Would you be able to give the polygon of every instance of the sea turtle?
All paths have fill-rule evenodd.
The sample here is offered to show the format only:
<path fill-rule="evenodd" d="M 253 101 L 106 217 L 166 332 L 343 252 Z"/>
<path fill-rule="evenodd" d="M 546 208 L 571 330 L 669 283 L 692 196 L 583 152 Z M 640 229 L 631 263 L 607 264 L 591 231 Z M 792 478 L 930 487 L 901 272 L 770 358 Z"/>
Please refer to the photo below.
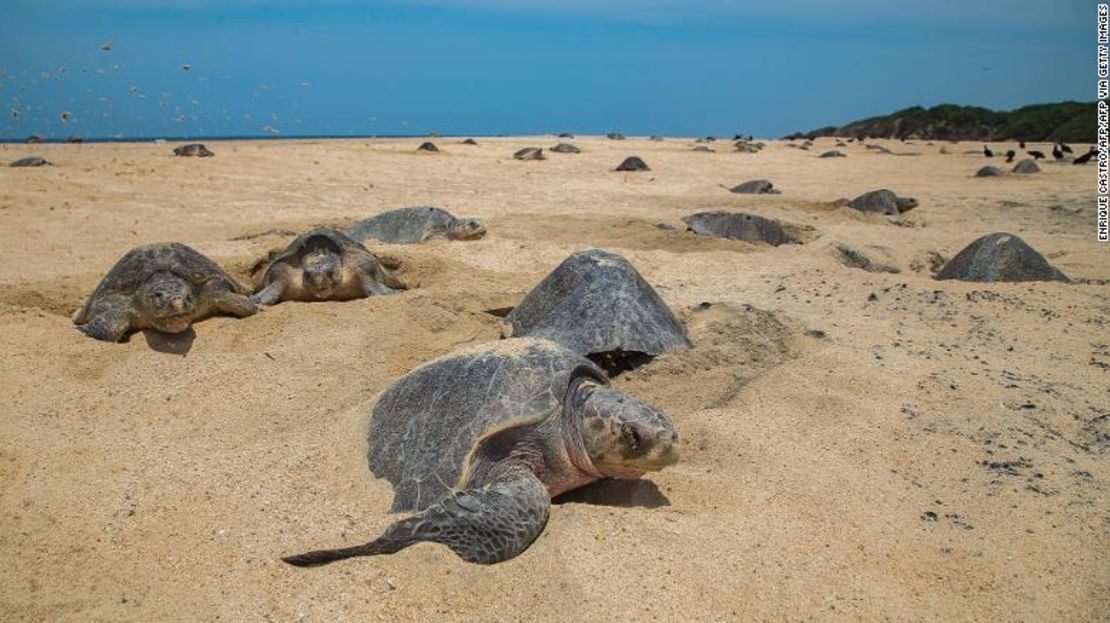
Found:
<path fill-rule="evenodd" d="M 568 143 L 560 143 L 550 148 L 550 151 L 557 153 L 577 154 L 581 151 L 578 147 L 572 144 Z"/>
<path fill-rule="evenodd" d="M 640 157 L 636 156 L 629 156 L 614 170 L 619 171 L 649 171 L 650 169 Z"/>
<path fill-rule="evenodd" d="M 1040 172 L 1040 169 L 1034 159 L 1026 159 L 1017 163 L 1012 170 L 1013 173 L 1020 174 L 1031 174 Z"/>
<path fill-rule="evenodd" d="M 539 283 L 505 318 L 504 335 L 514 337 L 541 337 L 559 342 L 579 354 L 587 356 L 614 374 L 632 368 L 668 351 L 690 347 L 685 328 L 654 290 L 628 261 L 618 255 L 597 248 L 573 253 Z"/>
<path fill-rule="evenodd" d="M 434 143 L 430 142 L 422 142 L 417 148 L 418 151 L 434 152 L 438 152 L 440 151 Z"/>
<path fill-rule="evenodd" d="M 450 240 L 474 240 L 480 238 L 487 232 L 481 220 L 470 218 L 458 219 L 442 208 L 430 206 L 417 206 L 402 208 L 386 212 L 356 222 L 345 231 L 348 236 L 358 241 L 374 239 L 393 244 L 410 244 L 421 243 L 436 237 L 444 237 Z"/>
<path fill-rule="evenodd" d="M 1043 256 L 1016 235 L 1002 232 L 982 236 L 971 243 L 943 266 L 935 278 L 939 280 L 951 279 L 974 282 L 1069 281 L 1068 277 L 1048 263 Z"/>
<path fill-rule="evenodd" d="M 799 242 L 794 237 L 788 234 L 778 222 L 752 214 L 741 212 L 714 211 L 697 213 L 683 218 L 689 230 L 701 235 L 754 242 L 764 242 L 773 246 Z"/>
<path fill-rule="evenodd" d="M 460 144 L 475 146 L 478 145 L 477 141 L 472 138 L 468 138 L 461 141 L 460 140 Z"/>
<path fill-rule="evenodd" d="M 663 141 L 665 139 L 661 136 L 657 135 L 651 135 L 648 140 L 650 141 L 659 142 Z"/>
<path fill-rule="evenodd" d="M 623 140 L 626 138 L 623 134 L 616 132 L 611 132 L 606 135 L 607 138 L 611 140 Z"/>
<path fill-rule="evenodd" d="M 899 197 L 890 190 L 882 189 L 865 193 L 847 203 L 847 207 L 863 212 L 876 213 L 887 215 L 896 215 L 914 209 L 918 204 L 917 199 Z"/>
<path fill-rule="evenodd" d="M 27 138 L 25 142 L 28 144 L 41 144 L 44 140 L 42 136 L 37 134 L 33 134 Z"/>
<path fill-rule="evenodd" d="M 822 153 L 817 157 L 822 158 L 834 158 L 845 157 L 847 155 L 837 150 L 831 150 Z"/>
<path fill-rule="evenodd" d="M 205 145 L 196 143 L 180 146 L 174 149 L 173 152 L 176 156 L 193 157 L 210 157 L 215 156 L 213 152 L 207 149 Z"/>
<path fill-rule="evenodd" d="M 976 173 L 974 177 L 991 177 L 1002 176 L 1003 172 L 999 167 L 988 165 L 979 169 Z"/>
<path fill-rule="evenodd" d="M 763 179 L 749 181 L 738 185 L 730 189 L 730 192 L 737 194 L 780 194 L 780 191 L 774 189 L 773 185 L 770 181 Z"/>
<path fill-rule="evenodd" d="M 611 388 L 605 373 L 588 360 L 558 344 L 546 340 L 525 338 L 469 348 L 427 363 L 398 380 L 380 395 L 371 413 L 369 429 L 369 467 L 375 475 L 386 479 L 394 486 L 393 512 L 409 511 L 417 513 L 392 524 L 378 538 L 366 544 L 287 557 L 283 561 L 298 566 L 317 565 L 351 557 L 392 554 L 419 542 L 441 542 L 469 563 L 494 564 L 520 555 L 541 533 L 548 519 L 551 497 L 606 477 L 633 479 L 676 463 L 678 436 L 671 421 L 660 409 L 630 394 Z"/>
<path fill-rule="evenodd" d="M 195 250 L 181 243 L 159 243 L 137 247 L 126 253 L 109 271 L 73 319 L 77 329 L 89 336 L 104 341 L 120 342 L 131 330 L 151 328 L 168 333 L 179 333 L 189 328 L 193 322 L 218 314 L 247 317 L 259 310 L 247 295 L 248 291 L 211 260 Z"/>
<path fill-rule="evenodd" d="M 382 266 L 378 259 L 359 242 L 336 230 L 328 228 L 316 228 L 298 237 L 271 261 L 265 272 L 261 290 L 250 298 L 257 304 L 271 305 L 284 300 L 310 301 L 333 300 L 348 300 L 377 295 L 391 294 L 403 287 Z"/>
<path fill-rule="evenodd" d="M 556 136 L 559 138 L 571 138 L 572 140 L 576 136 L 572 133 L 566 132 L 562 132 L 564 133 L 560 133 Z"/>
<path fill-rule="evenodd" d="M 513 157 L 518 160 L 542 160 L 546 159 L 541 148 L 530 147 L 526 147 L 519 150 L 513 154 Z"/>
<path fill-rule="evenodd" d="M 35 167 L 53 164 L 41 157 L 33 156 L 24 158 L 14 161 L 9 164 L 10 167 Z"/>
<path fill-rule="evenodd" d="M 692 148 L 691 151 L 696 152 L 714 152 L 713 149 L 705 145 L 697 145 Z"/>

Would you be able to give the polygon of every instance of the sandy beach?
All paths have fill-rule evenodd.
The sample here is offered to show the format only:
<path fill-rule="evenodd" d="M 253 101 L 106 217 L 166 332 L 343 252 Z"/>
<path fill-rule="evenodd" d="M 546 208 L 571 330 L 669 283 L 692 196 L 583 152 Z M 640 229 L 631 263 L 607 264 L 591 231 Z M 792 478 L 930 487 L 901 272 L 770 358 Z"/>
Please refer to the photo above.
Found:
<path fill-rule="evenodd" d="M 808 152 L 771 140 L 760 154 L 735 153 L 727 140 L 710 144 L 717 153 L 692 153 L 693 140 L 575 138 L 582 154 L 547 153 L 547 161 L 515 161 L 512 152 L 527 146 L 550 148 L 561 138 L 479 138 L 475 147 L 436 137 L 441 153 L 417 153 L 418 139 L 206 142 L 215 158 L 174 158 L 171 144 L 0 145 L 0 164 L 38 154 L 57 166 L 0 170 L 0 618 L 7 621 L 670 620 L 1105 620 L 1110 617 L 1110 249 L 1095 240 L 1095 167 L 1045 162 L 1034 176 L 972 177 L 987 162 L 979 144 L 873 142 L 910 155 L 886 155 L 849 144 L 846 158 L 818 158 L 834 141 L 824 137 Z M 686 325 L 695 348 L 665 355 L 613 382 L 666 410 L 682 436 L 681 462 L 639 481 L 599 483 L 557 499 L 545 531 L 522 556 L 495 566 L 471 565 L 434 543 L 309 570 L 283 564 L 283 554 L 368 541 L 396 518 L 387 513 L 393 491 L 367 471 L 366 421 L 377 394 L 415 366 L 461 347 L 500 339 L 501 318 L 490 312 L 512 306 L 567 255 L 594 246 L 630 260 Z M 209 318 L 179 338 L 141 331 L 122 344 L 99 343 L 74 330 L 70 318 L 120 255 L 138 244 L 179 240 L 211 257 L 245 283 L 256 282 L 259 261 L 314 225 L 342 226 L 388 209 L 428 204 L 484 220 L 490 232 L 480 241 L 368 246 L 411 288 L 402 294 L 347 302 L 282 303 L 249 318 Z M 931 253 L 949 258 L 983 233 L 1017 233 L 1074 283 L 976 284 L 932 279 Z M 743 210 L 805 230 L 806 244 L 775 246 L 701 237 L 685 230 L 681 217 L 704 210 Z M 881 187 L 919 200 L 919 207 L 896 218 L 863 214 L 832 203 Z M 883 257 L 902 272 L 877 274 L 841 264 L 837 244 Z M 736 196 L 726 188 L 759 177 L 772 180 L 780 195 Z M 643 157 L 651 172 L 612 171 L 629 154 Z"/>

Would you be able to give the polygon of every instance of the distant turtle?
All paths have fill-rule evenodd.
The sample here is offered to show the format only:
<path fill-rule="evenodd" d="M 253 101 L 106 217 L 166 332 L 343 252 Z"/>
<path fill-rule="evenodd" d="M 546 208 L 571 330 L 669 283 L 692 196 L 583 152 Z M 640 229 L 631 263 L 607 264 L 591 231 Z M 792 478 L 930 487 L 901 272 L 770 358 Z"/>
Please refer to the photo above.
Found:
<path fill-rule="evenodd" d="M 440 151 L 434 143 L 430 142 L 422 142 L 417 148 L 418 151 L 434 152 L 438 152 Z"/>
<path fill-rule="evenodd" d="M 387 295 L 404 288 L 382 266 L 378 259 L 360 243 L 336 230 L 328 228 L 316 228 L 298 237 L 271 261 L 265 272 L 261 290 L 250 298 L 257 304 L 272 305 L 280 301 L 294 300 L 299 301 L 349 300 L 378 295 Z"/>
<path fill-rule="evenodd" d="M 188 246 L 178 243 L 161 243 L 137 247 L 124 255 L 109 271 L 73 319 L 78 330 L 95 339 L 114 342 L 122 341 L 129 332 L 139 329 L 154 329 L 168 333 L 177 333 L 187 330 L 192 323 L 217 314 L 245 317 L 257 313 L 258 307 L 247 296 L 248 291 L 211 260 Z"/>
<path fill-rule="evenodd" d="M 84 142 L 83 138 L 76 136 L 70 136 L 65 139 L 65 143 L 76 144 L 80 144 Z"/>
<path fill-rule="evenodd" d="M 636 156 L 629 156 L 614 170 L 619 171 L 649 171 L 650 169 L 640 157 Z"/>
<path fill-rule="evenodd" d="M 541 148 L 530 147 L 526 147 L 519 150 L 513 154 L 513 157 L 518 160 L 542 160 L 546 159 Z"/>
<path fill-rule="evenodd" d="M 729 189 L 731 193 L 740 194 L 780 194 L 780 191 L 775 189 L 770 181 L 763 179 L 749 181 L 738 185 Z"/>
<path fill-rule="evenodd" d="M 30 157 L 26 157 L 9 163 L 9 167 L 36 167 L 48 165 L 52 165 L 52 163 L 40 157 L 34 156 Z"/>
<path fill-rule="evenodd" d="M 822 158 L 832 158 L 845 157 L 847 155 L 837 150 L 831 150 L 822 153 L 817 157 Z"/>
<path fill-rule="evenodd" d="M 28 144 L 39 144 L 43 143 L 43 137 L 37 134 L 33 134 L 27 138 L 25 142 Z"/>
<path fill-rule="evenodd" d="M 974 282 L 1069 281 L 1068 277 L 1048 263 L 1043 256 L 1017 236 L 1009 233 L 993 233 L 976 239 L 943 266 L 935 278 L 939 280 L 951 279 Z"/>
<path fill-rule="evenodd" d="M 475 146 L 478 145 L 477 141 L 472 138 L 468 138 L 461 141 L 460 140 L 460 144 L 467 145 Z"/>
<path fill-rule="evenodd" d="M 982 167 L 976 172 L 975 177 L 989 177 L 1002 176 L 1003 172 L 1000 168 L 991 165 L 987 165 Z"/>
<path fill-rule="evenodd" d="M 213 152 L 207 149 L 205 145 L 198 143 L 193 143 L 181 146 L 174 149 L 173 152 L 176 156 L 191 157 L 210 157 L 215 156 Z"/>
<path fill-rule="evenodd" d="M 656 135 L 651 135 L 648 140 L 658 142 L 660 142 L 664 140 L 664 138 L 660 136 Z"/>
<path fill-rule="evenodd" d="M 557 135 L 558 138 L 571 138 L 571 139 L 575 138 L 575 137 L 574 133 L 564 132 Z"/>
<path fill-rule="evenodd" d="M 611 140 L 624 140 L 626 137 L 622 134 L 617 132 L 607 133 L 606 137 Z"/>
<path fill-rule="evenodd" d="M 609 386 L 605 373 L 585 358 L 553 342 L 539 339 L 513 339 L 463 350 L 425 364 L 398 380 L 380 395 L 372 411 L 369 426 L 369 465 L 372 472 L 393 484 L 395 495 L 391 511 L 417 513 L 392 524 L 376 539 L 366 544 L 282 558 L 295 566 L 312 566 L 356 556 L 392 554 L 419 542 L 441 542 L 469 563 L 492 564 L 512 559 L 527 549 L 547 525 L 551 497 L 607 477 L 633 479 L 676 463 L 678 435 L 668 417 L 657 407 Z"/>
<path fill-rule="evenodd" d="M 1040 172 L 1040 168 L 1034 160 L 1026 159 L 1017 163 L 1012 170 L 1013 173 L 1018 174 L 1031 174 Z"/>
<path fill-rule="evenodd" d="M 847 206 L 858 211 L 870 213 L 877 213 L 887 215 L 896 215 L 914 209 L 918 204 L 917 199 L 899 197 L 890 190 L 883 189 L 868 192 L 850 201 Z"/>
<path fill-rule="evenodd" d="M 668 351 L 688 348 L 690 344 L 683 326 L 654 290 L 627 260 L 620 256 L 600 249 L 592 249 L 572 254 L 539 283 L 505 318 L 507 337 L 541 337 L 559 342 L 579 354 L 586 355 L 613 373 L 632 368 Z"/>
<path fill-rule="evenodd" d="M 797 239 L 787 233 L 777 221 L 742 212 L 713 211 L 697 213 L 683 218 L 689 230 L 700 235 L 753 242 L 764 242 L 773 246 L 796 243 Z"/>
<path fill-rule="evenodd" d="M 753 143 L 746 141 L 738 141 L 734 144 L 736 152 L 747 153 L 757 153 L 762 149 L 763 143 Z M 791 147 L 798 147 L 795 145 L 788 145 Z"/>
<path fill-rule="evenodd" d="M 402 208 L 385 212 L 369 218 L 358 221 L 348 228 L 345 233 L 357 241 L 374 239 L 393 244 L 418 244 L 437 237 L 443 237 L 449 240 L 475 240 L 485 235 L 486 229 L 481 220 L 470 218 L 458 219 L 445 210 L 431 206 L 415 206 Z"/>
<path fill-rule="evenodd" d="M 705 145 L 697 145 L 690 150 L 696 152 L 714 152 L 715 150 Z"/>
<path fill-rule="evenodd" d="M 572 144 L 568 143 L 560 143 L 550 148 L 550 151 L 557 153 L 577 154 L 581 151 L 578 147 Z"/>

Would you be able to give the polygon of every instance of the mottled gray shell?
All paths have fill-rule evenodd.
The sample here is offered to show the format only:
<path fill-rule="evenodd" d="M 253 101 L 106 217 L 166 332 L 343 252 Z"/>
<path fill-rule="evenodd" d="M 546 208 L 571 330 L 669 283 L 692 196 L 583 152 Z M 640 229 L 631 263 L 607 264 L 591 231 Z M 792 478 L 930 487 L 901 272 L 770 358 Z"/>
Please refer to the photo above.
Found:
<path fill-rule="evenodd" d="M 346 230 L 347 235 L 357 240 L 375 239 L 394 244 L 417 244 L 435 236 L 445 236 L 449 228 L 457 219 L 445 210 L 431 206 L 418 206 L 402 208 L 386 212 L 357 222 Z"/>
<path fill-rule="evenodd" d="M 594 363 L 551 341 L 526 338 L 505 340 L 451 354 L 418 367 L 382 392 L 371 414 L 369 437 L 369 467 L 374 474 L 391 482 L 396 494 L 390 511 L 422 510 L 442 498 L 459 480 L 469 453 L 479 438 L 513 421 L 564 417 L 563 404 L 576 379 L 585 377 L 607 385 L 607 377 Z"/>
<path fill-rule="evenodd" d="M 981 237 L 970 244 L 948 262 L 936 275 L 937 280 L 951 279 L 974 282 L 1070 281 L 1063 273 L 1050 265 L 1042 255 L 1017 236 L 1009 233 L 994 233 Z"/>
<path fill-rule="evenodd" d="M 320 247 L 324 247 L 346 258 L 354 259 L 359 258 L 368 258 L 377 263 L 376 257 L 360 243 L 343 233 L 333 229 L 321 227 L 309 231 L 294 240 L 272 260 L 265 274 L 264 283 L 270 283 L 279 269 L 279 264 L 285 264 L 295 266 L 299 265 L 302 257 L 308 252 Z"/>
<path fill-rule="evenodd" d="M 519 150 L 513 154 L 513 157 L 518 160 L 542 160 L 546 159 L 541 148 L 531 147 L 526 147 Z"/>
<path fill-rule="evenodd" d="M 623 161 L 616 169 L 616 171 L 649 171 L 650 169 L 644 161 L 639 156 L 630 156 Z"/>
<path fill-rule="evenodd" d="M 568 143 L 558 143 L 558 144 L 550 148 L 550 151 L 557 153 L 566 153 L 575 154 L 580 153 L 581 150 L 576 146 L 572 144 Z"/>
<path fill-rule="evenodd" d="M 1017 163 L 1011 172 L 1018 174 L 1030 174 L 1040 172 L 1041 169 L 1033 159 L 1026 159 Z"/>
<path fill-rule="evenodd" d="M 999 168 L 991 165 L 987 165 L 982 167 L 976 172 L 975 177 L 994 177 L 1003 175 L 1003 171 Z"/>
<path fill-rule="evenodd" d="M 231 277 L 214 262 L 194 249 L 183 244 L 174 242 L 150 244 L 134 248 L 125 254 L 107 273 L 74 318 L 74 324 L 82 324 L 89 321 L 91 307 L 98 299 L 114 294 L 131 295 L 148 279 L 157 272 L 170 272 L 190 282 L 198 288 L 215 281 L 228 291 L 246 295 L 250 292 Z"/>
<path fill-rule="evenodd" d="M 773 188 L 773 184 L 769 180 L 761 179 L 749 181 L 738 185 L 730 189 L 730 192 L 737 194 L 778 194 L 781 192 Z"/>
<path fill-rule="evenodd" d="M 10 167 L 37 167 L 51 164 L 50 162 L 40 157 L 33 156 L 24 158 L 14 161 L 9 164 Z"/>
<path fill-rule="evenodd" d="M 831 150 L 822 153 L 818 156 L 821 158 L 830 158 L 845 157 L 847 155 L 837 150 Z"/>
<path fill-rule="evenodd" d="M 917 206 L 917 200 L 910 198 L 900 198 L 894 192 L 884 189 L 868 192 L 854 199 L 848 203 L 848 207 L 864 212 L 888 215 L 895 215 L 912 209 Z"/>
<path fill-rule="evenodd" d="M 741 212 L 714 211 L 698 213 L 682 218 L 689 230 L 697 234 L 702 235 L 753 242 L 764 242 L 773 246 L 798 242 L 795 238 L 789 235 L 778 222 L 755 215 Z"/>
<path fill-rule="evenodd" d="M 603 250 L 594 249 L 575 253 L 565 260 L 524 298 L 506 318 L 513 337 L 533 336 L 556 341 L 583 355 L 607 353 L 640 353 L 654 357 L 671 350 L 691 347 L 685 328 L 654 290 L 627 260 L 620 256 Z"/>
<path fill-rule="evenodd" d="M 172 152 L 177 156 L 210 157 L 214 156 L 214 153 L 209 150 L 204 144 L 194 143 L 177 147 Z"/>

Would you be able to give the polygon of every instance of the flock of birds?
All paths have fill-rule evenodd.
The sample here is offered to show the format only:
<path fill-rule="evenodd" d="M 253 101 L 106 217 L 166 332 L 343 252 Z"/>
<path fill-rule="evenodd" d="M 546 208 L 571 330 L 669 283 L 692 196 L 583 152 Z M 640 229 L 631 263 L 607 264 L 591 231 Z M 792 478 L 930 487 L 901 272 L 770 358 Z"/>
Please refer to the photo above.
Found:
<path fill-rule="evenodd" d="M 1051 153 L 1056 161 L 1064 161 L 1068 159 L 1070 154 L 1074 153 L 1073 149 L 1064 142 L 1058 142 L 1053 145 Z M 1080 165 L 1087 163 L 1094 157 L 1098 155 L 1098 150 L 1095 146 L 1091 146 L 1087 152 L 1076 157 L 1072 161 L 1073 164 Z M 1047 157 L 1042 151 L 1036 150 L 1028 150 L 1024 141 L 1020 141 L 1018 147 L 1035 160 L 1041 160 Z M 1010 149 L 1005 152 L 1006 162 L 1012 163 L 1017 153 L 1016 150 Z M 988 146 L 984 145 L 983 150 L 984 157 L 991 158 L 995 157 L 995 153 Z"/>

